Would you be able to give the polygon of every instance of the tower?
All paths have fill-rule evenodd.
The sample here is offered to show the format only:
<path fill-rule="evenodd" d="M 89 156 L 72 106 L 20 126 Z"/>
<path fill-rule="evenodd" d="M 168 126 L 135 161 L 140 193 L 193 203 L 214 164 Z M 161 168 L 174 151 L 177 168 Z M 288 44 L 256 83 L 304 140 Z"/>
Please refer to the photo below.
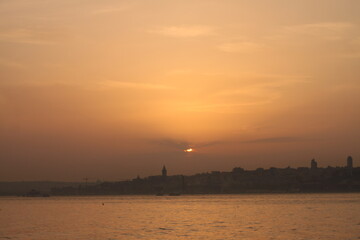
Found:
<path fill-rule="evenodd" d="M 353 160 L 351 156 L 348 156 L 347 161 L 347 168 L 352 169 L 353 167 Z"/>
<path fill-rule="evenodd" d="M 167 176 L 167 170 L 164 164 L 162 171 L 162 176 L 165 177 Z"/>
<path fill-rule="evenodd" d="M 314 158 L 313 160 L 312 158 L 311 163 L 311 169 L 317 169 L 317 163 Z"/>
<path fill-rule="evenodd" d="M 347 172 L 349 176 L 352 176 L 353 168 L 353 160 L 351 156 L 348 156 L 347 161 L 347 165 L 346 169 L 347 167 Z"/>

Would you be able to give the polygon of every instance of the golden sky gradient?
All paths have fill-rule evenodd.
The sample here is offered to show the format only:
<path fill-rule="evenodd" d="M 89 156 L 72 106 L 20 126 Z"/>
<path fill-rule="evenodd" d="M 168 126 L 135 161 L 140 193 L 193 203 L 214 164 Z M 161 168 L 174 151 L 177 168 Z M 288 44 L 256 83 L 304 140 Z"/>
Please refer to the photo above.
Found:
<path fill-rule="evenodd" d="M 316 158 L 321 166 L 343 166 L 348 155 L 353 155 L 355 167 L 359 164 L 360 151 L 360 0 L 306 0 L 300 1 L 276 0 L 272 1 L 248 0 L 104 0 L 0 0 L 0 180 L 67 180 L 78 181 L 84 178 L 114 180 L 158 174 L 165 163 L 170 174 L 187 174 L 215 170 L 230 170 L 237 165 L 251 170 L 260 167 L 308 166 L 311 158 Z M 191 147 L 195 151 L 187 153 L 183 151 Z"/>

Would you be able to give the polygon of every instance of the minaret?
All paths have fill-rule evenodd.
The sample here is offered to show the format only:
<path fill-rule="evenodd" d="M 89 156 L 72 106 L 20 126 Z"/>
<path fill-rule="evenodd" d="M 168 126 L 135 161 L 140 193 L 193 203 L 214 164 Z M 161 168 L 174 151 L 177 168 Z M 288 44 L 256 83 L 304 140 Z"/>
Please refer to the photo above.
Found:
<path fill-rule="evenodd" d="M 352 169 L 353 167 L 353 160 L 351 156 L 348 156 L 347 161 L 347 168 Z"/>
<path fill-rule="evenodd" d="M 165 166 L 164 164 L 162 171 L 162 176 L 165 177 L 167 176 L 167 171 Z"/>
<path fill-rule="evenodd" d="M 311 163 L 311 169 L 317 169 L 317 163 L 314 158 L 313 160 L 312 158 Z"/>
<path fill-rule="evenodd" d="M 353 160 L 351 156 L 348 156 L 347 161 L 347 168 L 346 166 L 348 174 L 348 175 L 352 176 L 353 168 Z"/>

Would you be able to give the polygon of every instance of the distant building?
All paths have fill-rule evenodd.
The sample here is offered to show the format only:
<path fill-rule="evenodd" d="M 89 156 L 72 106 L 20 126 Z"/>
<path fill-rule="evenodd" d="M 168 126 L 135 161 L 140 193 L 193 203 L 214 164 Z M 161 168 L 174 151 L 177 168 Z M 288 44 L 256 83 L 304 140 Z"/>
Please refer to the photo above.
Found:
<path fill-rule="evenodd" d="M 348 175 L 352 176 L 353 174 L 353 160 L 351 156 L 348 156 L 347 161 L 347 171 Z"/>
<path fill-rule="evenodd" d="M 314 158 L 313 160 L 312 158 L 311 163 L 311 169 L 317 169 L 317 163 Z"/>
<path fill-rule="evenodd" d="M 162 176 L 165 177 L 167 176 L 167 170 L 164 164 L 162 171 Z"/>
<path fill-rule="evenodd" d="M 351 156 L 350 155 L 347 159 L 347 168 L 352 169 L 353 167 L 353 160 Z"/>
<path fill-rule="evenodd" d="M 234 167 L 236 168 L 233 168 L 232 172 L 235 173 L 243 173 L 245 170 L 243 168 L 239 167 Z"/>

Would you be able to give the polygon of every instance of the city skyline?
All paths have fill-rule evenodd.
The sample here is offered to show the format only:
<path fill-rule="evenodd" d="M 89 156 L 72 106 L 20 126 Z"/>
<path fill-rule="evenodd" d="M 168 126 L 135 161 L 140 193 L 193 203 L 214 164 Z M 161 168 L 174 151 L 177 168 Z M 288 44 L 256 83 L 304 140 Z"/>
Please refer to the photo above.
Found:
<path fill-rule="evenodd" d="M 346 160 L 345 166 L 341 167 L 333 167 L 329 166 L 325 168 L 318 167 L 314 158 L 310 162 L 310 166 L 306 167 L 292 168 L 276 168 L 272 167 L 268 169 L 258 168 L 255 170 L 246 170 L 240 167 L 235 167 L 230 171 L 214 171 L 203 173 L 198 173 L 191 175 L 168 175 L 165 164 L 160 173 L 161 174 L 141 178 L 139 175 L 135 178 L 122 181 L 98 181 L 90 185 L 88 183 L 71 186 L 51 188 L 51 194 L 58 195 L 128 195 L 139 194 L 163 196 L 165 195 L 174 196 L 179 196 L 183 194 L 230 194 L 253 193 L 287 193 L 352 192 L 360 192 L 360 168 L 353 167 L 353 160 L 350 155 Z M 42 196 L 42 193 L 34 189 L 24 195 L 36 197 Z"/>
<path fill-rule="evenodd" d="M 308 166 L 293 168 L 289 166 L 284 168 L 269 167 L 268 169 L 260 167 L 253 169 L 245 169 L 240 166 L 235 166 L 231 170 L 223 171 L 214 170 L 187 175 L 181 174 L 171 174 L 171 169 L 169 174 L 165 165 L 158 169 L 157 174 L 149 176 L 142 176 L 138 175 L 129 179 L 118 179 L 114 181 L 109 181 L 102 179 L 95 179 L 83 178 L 82 181 L 75 182 L 47 181 L 28 181 L 0 182 L 0 196 L 48 197 L 52 195 L 56 196 L 63 195 L 67 196 L 72 195 L 137 195 L 139 194 L 165 196 L 163 195 L 176 196 L 183 194 L 227 194 L 262 193 L 302 193 L 309 192 L 313 193 L 326 192 L 360 192 L 360 167 L 354 166 L 353 157 L 349 156 L 344 161 L 342 166 L 330 166 L 324 167 L 318 166 L 318 162 L 314 159 L 308 162 Z"/>

